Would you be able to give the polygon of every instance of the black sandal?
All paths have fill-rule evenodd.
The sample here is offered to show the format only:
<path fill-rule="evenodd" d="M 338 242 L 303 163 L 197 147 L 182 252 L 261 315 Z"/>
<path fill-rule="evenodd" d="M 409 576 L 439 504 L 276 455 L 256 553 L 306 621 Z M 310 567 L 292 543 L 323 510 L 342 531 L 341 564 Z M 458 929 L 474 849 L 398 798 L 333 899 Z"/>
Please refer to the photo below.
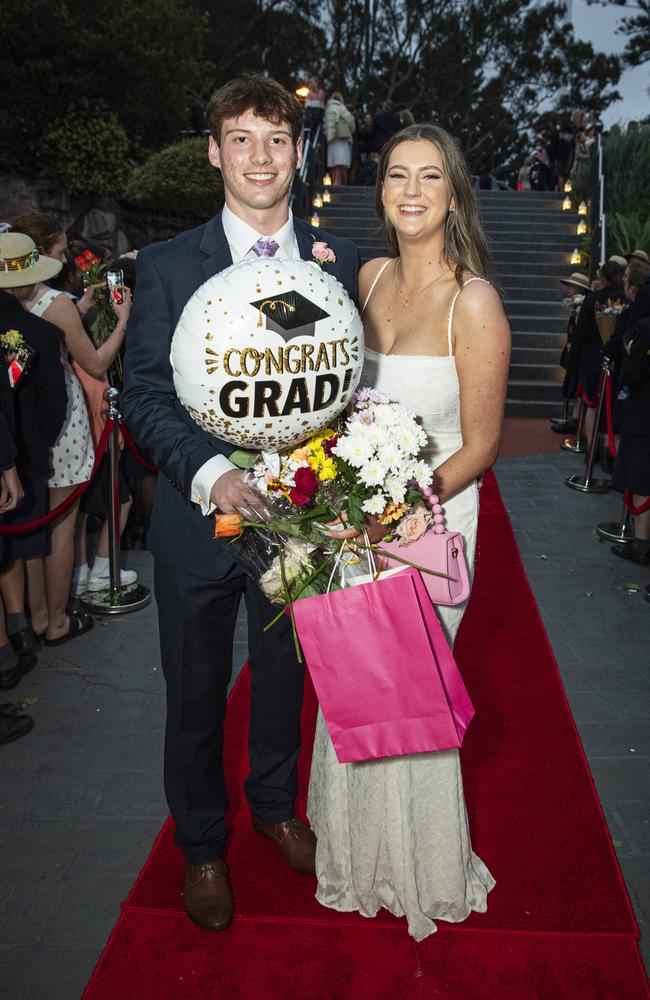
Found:
<path fill-rule="evenodd" d="M 70 622 L 68 631 L 62 636 L 56 639 L 43 639 L 43 645 L 51 647 L 60 645 L 89 631 L 94 627 L 94 619 L 86 613 L 74 610 L 68 612 Z"/>

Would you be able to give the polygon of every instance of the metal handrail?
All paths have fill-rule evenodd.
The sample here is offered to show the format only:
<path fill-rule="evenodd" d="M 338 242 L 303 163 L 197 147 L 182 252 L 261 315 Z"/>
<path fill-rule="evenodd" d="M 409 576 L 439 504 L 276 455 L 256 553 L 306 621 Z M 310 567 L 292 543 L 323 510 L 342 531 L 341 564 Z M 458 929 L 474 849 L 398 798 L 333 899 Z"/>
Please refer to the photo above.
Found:
<path fill-rule="evenodd" d="M 598 267 L 603 265 L 607 257 L 606 245 L 605 179 L 604 174 L 604 147 L 601 130 L 597 134 L 597 141 L 596 154 L 593 160 L 590 194 L 590 216 L 591 248 L 590 277 L 594 279 Z"/>
<path fill-rule="evenodd" d="M 308 214 L 318 182 L 317 174 L 318 158 L 323 134 L 322 123 L 319 123 L 313 135 L 310 127 L 302 126 L 303 154 L 301 166 L 298 172 L 294 175 L 290 191 L 289 202 L 293 212 L 299 216 Z"/>
<path fill-rule="evenodd" d="M 604 264 L 606 257 L 606 227 L 605 194 L 604 158 L 602 132 L 598 131 L 597 143 L 599 196 L 600 245 L 600 265 Z"/>

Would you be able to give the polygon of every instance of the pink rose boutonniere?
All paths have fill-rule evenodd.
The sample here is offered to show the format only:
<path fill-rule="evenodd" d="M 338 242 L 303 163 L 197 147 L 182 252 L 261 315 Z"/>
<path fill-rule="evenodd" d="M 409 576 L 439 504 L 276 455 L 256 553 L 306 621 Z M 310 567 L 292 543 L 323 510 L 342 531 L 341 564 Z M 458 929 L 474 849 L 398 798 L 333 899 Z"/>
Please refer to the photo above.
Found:
<path fill-rule="evenodd" d="M 326 242 L 322 241 L 315 241 L 313 245 L 312 252 L 313 256 L 317 263 L 321 266 L 325 264 L 336 262 L 336 255 Z"/>

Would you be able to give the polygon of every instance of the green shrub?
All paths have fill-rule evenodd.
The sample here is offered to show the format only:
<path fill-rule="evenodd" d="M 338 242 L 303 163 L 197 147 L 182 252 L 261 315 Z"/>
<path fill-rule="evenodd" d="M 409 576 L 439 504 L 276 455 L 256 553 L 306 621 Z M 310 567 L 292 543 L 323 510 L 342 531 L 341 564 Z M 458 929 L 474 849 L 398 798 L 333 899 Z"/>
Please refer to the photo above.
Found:
<path fill-rule="evenodd" d="M 44 133 L 39 156 L 39 164 L 42 174 L 55 181 L 72 194 L 90 194 L 102 196 L 115 196 L 121 194 L 127 181 L 131 167 L 129 159 L 129 141 L 116 116 L 110 113 L 99 115 L 88 108 L 69 112 L 65 117 L 56 122 Z"/>
<path fill-rule="evenodd" d="M 608 136 L 604 143 L 605 189 L 605 200 L 608 217 L 613 215 L 634 216 L 643 222 L 650 217 L 650 127 L 646 126 L 631 133 Z"/>
<path fill-rule="evenodd" d="M 130 204 L 156 212 L 191 213 L 203 219 L 210 217 L 222 206 L 224 198 L 221 174 L 210 165 L 207 156 L 207 139 L 195 138 L 175 143 L 151 155 L 142 166 L 136 167 L 132 174 L 124 197 Z"/>
<path fill-rule="evenodd" d="M 643 249 L 647 251 L 650 249 L 650 215 L 642 221 L 640 214 L 638 212 L 629 214 L 615 213 L 607 214 L 607 226 L 611 233 L 617 253 L 627 255 L 638 249 Z"/>

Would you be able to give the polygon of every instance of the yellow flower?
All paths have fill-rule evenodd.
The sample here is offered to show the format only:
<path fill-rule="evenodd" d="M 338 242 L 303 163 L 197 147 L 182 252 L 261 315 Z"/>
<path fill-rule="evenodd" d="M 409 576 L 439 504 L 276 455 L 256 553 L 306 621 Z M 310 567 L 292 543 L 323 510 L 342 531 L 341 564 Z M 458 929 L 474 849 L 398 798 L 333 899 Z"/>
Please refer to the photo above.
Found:
<path fill-rule="evenodd" d="M 319 477 L 321 481 L 330 480 L 336 478 L 337 474 L 337 468 L 335 462 L 331 459 L 327 459 L 323 464 L 319 471 Z"/>
<path fill-rule="evenodd" d="M 405 503 L 389 503 L 382 514 L 378 515 L 377 519 L 382 525 L 386 525 L 401 518 L 405 514 L 409 507 L 409 505 Z"/>
<path fill-rule="evenodd" d="M 10 329 L 0 337 L 3 346 L 7 349 L 17 349 L 23 342 L 23 338 L 19 331 L 15 329 Z"/>

